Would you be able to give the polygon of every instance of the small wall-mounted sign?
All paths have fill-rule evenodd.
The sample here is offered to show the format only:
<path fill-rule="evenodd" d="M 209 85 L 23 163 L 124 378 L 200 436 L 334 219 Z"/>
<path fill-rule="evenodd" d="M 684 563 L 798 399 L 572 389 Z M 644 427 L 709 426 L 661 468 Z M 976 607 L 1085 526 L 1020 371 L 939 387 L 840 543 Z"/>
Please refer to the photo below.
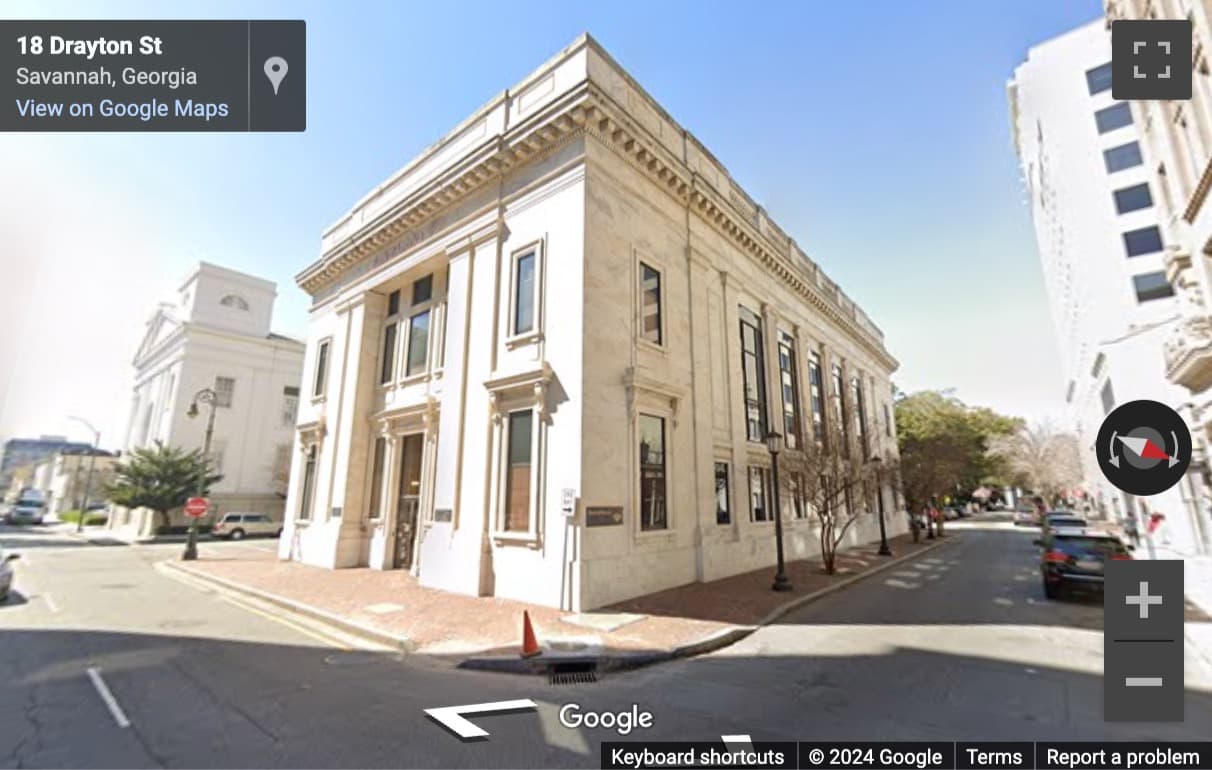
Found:
<path fill-rule="evenodd" d="M 344 509 L 340 506 L 333 506 L 331 510 L 331 518 L 341 518 Z"/>
<path fill-rule="evenodd" d="M 561 495 L 561 508 L 562 512 L 565 517 L 571 517 L 575 515 L 576 505 L 576 493 L 574 489 L 568 488 L 563 488 Z"/>
<path fill-rule="evenodd" d="M 623 524 L 623 510 L 621 506 L 596 506 L 594 507 L 586 507 L 585 511 L 586 527 L 610 526 Z"/>
<path fill-rule="evenodd" d="M 435 508 L 433 515 L 433 521 L 441 523 L 447 523 L 452 521 L 452 509 L 448 508 Z"/>

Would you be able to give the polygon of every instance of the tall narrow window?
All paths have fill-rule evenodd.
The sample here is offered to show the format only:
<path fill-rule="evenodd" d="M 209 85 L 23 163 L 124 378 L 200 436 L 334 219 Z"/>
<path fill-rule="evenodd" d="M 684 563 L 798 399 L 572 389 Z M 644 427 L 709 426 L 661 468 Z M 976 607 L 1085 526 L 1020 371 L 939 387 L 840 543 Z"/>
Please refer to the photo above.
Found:
<path fill-rule="evenodd" d="M 851 381 L 851 402 L 854 413 L 855 436 L 864 459 L 868 459 L 870 455 L 870 448 L 867 438 L 867 428 L 861 376 L 852 376 Z"/>
<path fill-rule="evenodd" d="M 755 314 L 742 307 L 740 311 L 740 333 L 741 337 L 747 433 L 748 440 L 761 442 L 765 440 L 766 432 L 766 394 L 763 350 L 760 321 Z"/>
<path fill-rule="evenodd" d="M 883 405 L 884 432 L 887 437 L 893 437 L 891 411 L 889 405 L 885 402 Z"/>
<path fill-rule="evenodd" d="M 803 519 L 807 517 L 808 513 L 807 500 L 806 501 L 807 491 L 803 474 L 798 472 L 792 472 L 789 479 L 793 510 L 795 519 Z"/>
<path fill-rule="evenodd" d="M 763 467 L 749 466 L 749 489 L 751 521 L 757 522 L 773 520 L 768 507 L 768 469 Z"/>
<path fill-rule="evenodd" d="M 532 440 L 533 410 L 522 410 L 509 413 L 507 442 L 508 452 L 507 461 L 505 530 L 512 532 L 527 532 L 530 528 L 531 496 Z"/>
<path fill-rule="evenodd" d="M 370 519 L 380 518 L 385 458 L 386 439 L 380 436 L 375 438 L 372 456 L 371 482 L 370 497 L 368 511 Z"/>
<path fill-rule="evenodd" d="M 642 414 L 639 417 L 639 429 L 640 439 L 639 448 L 641 481 L 640 488 L 640 525 L 642 530 L 668 529 L 666 496 L 665 419 Z"/>
<path fill-rule="evenodd" d="M 380 382 L 384 384 L 389 383 L 394 379 L 395 367 L 395 353 L 397 345 L 397 332 L 398 326 L 394 318 L 384 329 Z"/>
<path fill-rule="evenodd" d="M 786 335 L 780 335 L 778 346 L 778 356 L 781 394 L 782 398 L 784 441 L 788 449 L 797 449 L 800 445 L 800 423 L 798 409 L 799 399 L 797 369 L 794 348 L 794 341 Z"/>
<path fill-rule="evenodd" d="M 303 520 L 311 518 L 316 478 L 316 462 L 317 450 L 316 445 L 312 444 L 308 447 L 304 469 L 300 507 L 297 518 Z"/>
<path fill-rule="evenodd" d="M 419 279 L 414 282 L 412 288 L 412 307 L 427 302 L 432 298 L 433 278 L 432 273 Z"/>
<path fill-rule="evenodd" d="M 846 407 L 843 390 L 843 376 L 841 366 L 836 364 L 832 368 L 832 386 L 831 399 L 833 403 L 833 418 L 834 424 L 839 432 L 840 445 L 837 450 L 844 456 L 849 455 L 849 427 L 847 423 Z"/>
<path fill-rule="evenodd" d="M 234 399 L 235 379 L 230 377 L 217 376 L 215 379 L 214 392 L 215 390 L 215 406 L 231 408 Z"/>
<path fill-rule="evenodd" d="M 714 467 L 715 493 L 717 520 L 717 524 L 726 525 L 731 523 L 729 465 L 725 462 L 715 462 Z"/>
<path fill-rule="evenodd" d="M 293 427 L 297 418 L 299 387 L 289 386 L 285 386 L 283 390 L 283 397 L 282 410 L 280 416 L 282 427 Z"/>
<path fill-rule="evenodd" d="M 662 345 L 662 316 L 661 273 L 641 261 L 640 265 L 641 279 L 641 335 L 643 339 L 658 345 Z"/>
<path fill-rule="evenodd" d="M 536 253 L 531 251 L 518 256 L 515 260 L 515 267 L 514 312 L 512 334 L 517 335 L 534 331 L 535 319 L 535 269 Z"/>
<path fill-rule="evenodd" d="M 820 355 L 814 351 L 810 351 L 809 356 L 810 397 L 813 425 L 813 435 L 816 441 L 823 442 L 825 438 L 823 382 Z"/>
<path fill-rule="evenodd" d="M 326 376 L 329 348 L 329 340 L 324 340 L 318 344 L 314 381 L 313 384 L 313 396 L 317 398 L 324 396 L 326 385 Z"/>
<path fill-rule="evenodd" d="M 410 376 L 423 373 L 426 368 L 429 334 L 430 311 L 426 310 L 413 316 L 409 320 L 409 334 L 407 350 L 406 375 Z"/>

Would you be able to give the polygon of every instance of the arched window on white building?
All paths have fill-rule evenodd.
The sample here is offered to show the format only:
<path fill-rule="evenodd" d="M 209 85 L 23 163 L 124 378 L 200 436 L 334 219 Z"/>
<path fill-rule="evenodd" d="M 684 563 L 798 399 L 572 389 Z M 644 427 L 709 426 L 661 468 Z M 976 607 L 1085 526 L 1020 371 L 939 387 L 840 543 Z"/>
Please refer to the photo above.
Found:
<path fill-rule="evenodd" d="M 230 294 L 224 296 L 220 301 L 220 305 L 244 311 L 249 311 L 249 305 L 247 301 L 238 295 Z"/>

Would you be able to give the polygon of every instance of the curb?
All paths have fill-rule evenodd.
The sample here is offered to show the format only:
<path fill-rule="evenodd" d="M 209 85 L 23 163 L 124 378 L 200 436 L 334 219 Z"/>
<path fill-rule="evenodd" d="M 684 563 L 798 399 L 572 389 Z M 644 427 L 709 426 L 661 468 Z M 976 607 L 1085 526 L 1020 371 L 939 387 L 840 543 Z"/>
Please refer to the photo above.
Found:
<path fill-rule="evenodd" d="M 466 658 L 456 666 L 463 669 L 521 674 L 540 674 L 548 672 L 553 666 L 596 664 L 598 671 L 605 672 L 627 670 L 676 659 L 695 656 L 730 646 L 796 609 L 902 563 L 917 558 L 963 537 L 952 534 L 940 541 L 899 557 L 895 557 L 861 573 L 849 577 L 813 592 L 788 601 L 773 610 L 754 625 L 726 627 L 697 640 L 666 651 L 642 651 L 604 655 L 553 654 L 529 659 L 499 656 Z"/>
<path fill-rule="evenodd" d="M 404 653 L 415 653 L 415 644 L 406 636 L 392 634 L 342 617 L 319 609 L 307 604 L 286 598 L 230 580 L 185 567 L 173 561 L 160 561 L 155 563 L 157 568 L 178 572 L 192 578 L 213 584 L 234 592 L 250 596 L 291 612 L 328 624 L 345 632 L 397 650 Z"/>

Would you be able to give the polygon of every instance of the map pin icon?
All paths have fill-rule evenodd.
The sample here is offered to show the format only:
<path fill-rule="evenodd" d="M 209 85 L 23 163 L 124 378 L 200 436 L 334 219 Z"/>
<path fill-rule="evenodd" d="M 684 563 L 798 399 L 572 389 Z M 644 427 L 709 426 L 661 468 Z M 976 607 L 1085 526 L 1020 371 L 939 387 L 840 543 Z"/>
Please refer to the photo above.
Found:
<path fill-rule="evenodd" d="M 275 95 L 278 94 L 279 87 L 288 72 L 288 65 L 285 59 L 278 56 L 274 56 L 267 59 L 264 64 L 264 72 L 272 84 Z"/>

